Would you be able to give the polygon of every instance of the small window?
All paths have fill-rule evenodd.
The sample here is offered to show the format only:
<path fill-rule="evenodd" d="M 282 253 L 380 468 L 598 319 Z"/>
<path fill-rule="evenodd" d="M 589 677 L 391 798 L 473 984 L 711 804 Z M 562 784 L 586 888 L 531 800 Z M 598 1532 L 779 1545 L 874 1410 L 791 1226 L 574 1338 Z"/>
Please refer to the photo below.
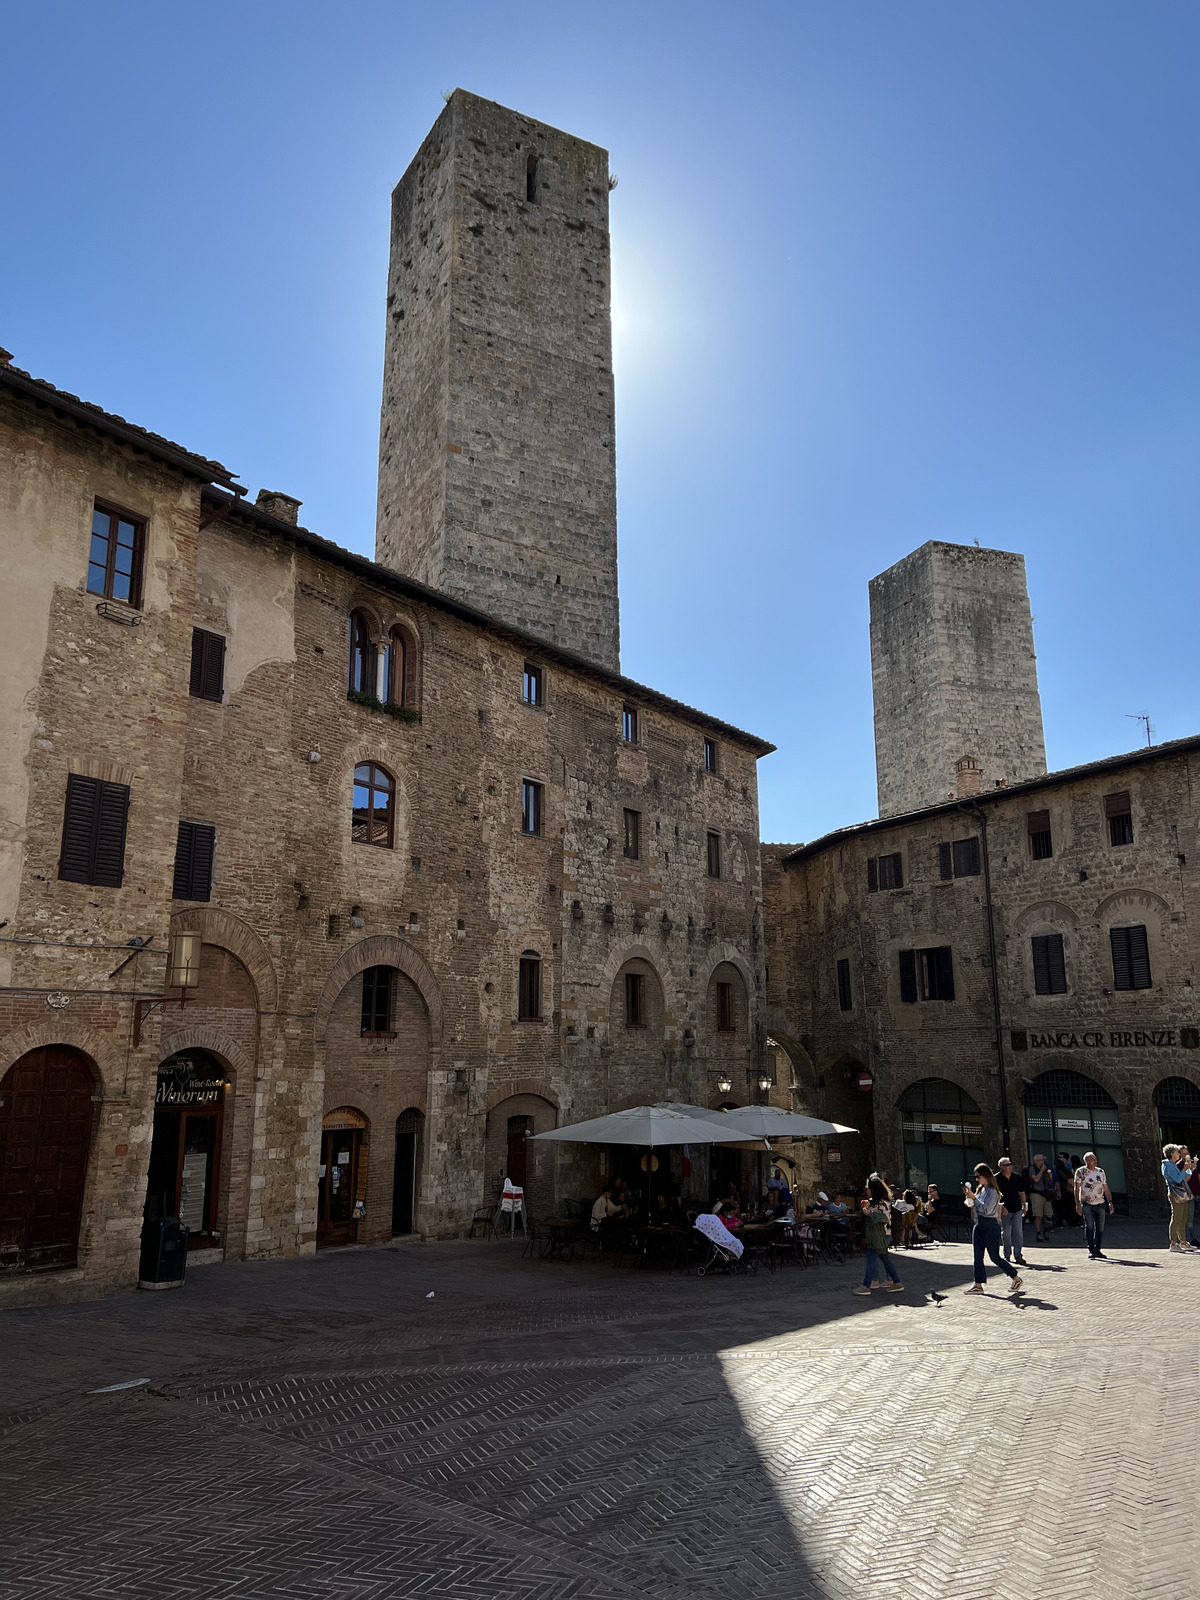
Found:
<path fill-rule="evenodd" d="M 1110 941 L 1112 956 L 1114 989 L 1119 990 L 1134 990 L 1147 989 L 1152 986 L 1149 960 L 1147 931 L 1144 925 L 1110 928 Z"/>
<path fill-rule="evenodd" d="M 117 512 L 96 506 L 93 512 L 87 579 L 87 591 L 137 607 L 141 604 L 142 569 L 144 552 L 144 523 Z"/>
<path fill-rule="evenodd" d="M 712 879 L 720 879 L 722 875 L 721 844 L 721 837 L 719 833 L 710 830 L 707 834 L 706 848 L 707 874 Z"/>
<path fill-rule="evenodd" d="M 836 964 L 837 986 L 839 1009 L 844 1012 L 852 1009 L 852 998 L 850 965 L 849 958 L 838 959 Z"/>
<path fill-rule="evenodd" d="M 537 175 L 538 157 L 532 154 L 528 157 L 526 169 L 526 200 L 530 203 L 537 203 L 538 197 Z"/>
<path fill-rule="evenodd" d="M 365 968 L 362 978 L 361 1035 L 391 1035 L 393 1031 L 393 989 L 395 969 L 384 966 Z"/>
<path fill-rule="evenodd" d="M 625 705 L 622 711 L 622 738 L 625 743 L 635 745 L 639 743 L 639 715 L 638 710 L 635 706 Z"/>
<path fill-rule="evenodd" d="M 409 681 L 407 638 L 400 628 L 392 628 L 385 648 L 384 677 L 387 703 L 400 707 L 407 706 Z"/>
<path fill-rule="evenodd" d="M 377 686 L 376 675 L 376 653 L 372 645 L 369 626 L 363 614 L 356 611 L 351 614 L 349 632 L 350 645 L 349 650 L 348 689 L 351 693 L 375 695 Z"/>
<path fill-rule="evenodd" d="M 1067 990 L 1063 936 L 1059 933 L 1033 936 L 1031 941 L 1035 990 L 1036 994 L 1066 994 Z"/>
<path fill-rule="evenodd" d="M 626 808 L 624 812 L 624 839 L 623 854 L 627 859 L 636 860 L 640 858 L 640 813 Z"/>
<path fill-rule="evenodd" d="M 543 785 L 527 778 L 522 785 L 522 833 L 529 835 L 540 835 L 543 830 Z"/>
<path fill-rule="evenodd" d="M 128 786 L 70 773 L 67 782 L 59 871 L 59 880 L 120 888 L 123 882 L 123 864 L 130 792 Z"/>
<path fill-rule="evenodd" d="M 965 839 L 939 845 L 939 871 L 942 879 L 946 879 L 979 875 L 981 870 L 979 840 L 976 835 Z"/>
<path fill-rule="evenodd" d="M 523 677 L 523 699 L 525 704 L 535 707 L 542 707 L 544 702 L 543 695 L 543 669 L 539 666 L 526 662 L 524 666 Z"/>
<path fill-rule="evenodd" d="M 903 888 L 902 855 L 897 852 L 867 860 L 868 892 Z"/>
<path fill-rule="evenodd" d="M 735 1032 L 733 988 L 732 982 L 717 982 L 716 990 L 717 1030 L 721 1032 Z"/>
<path fill-rule="evenodd" d="M 640 1028 L 646 1026 L 645 1011 L 645 981 L 643 975 L 635 973 L 625 973 L 625 1027 L 630 1028 Z"/>
<path fill-rule="evenodd" d="M 1110 843 L 1113 847 L 1131 844 L 1133 840 L 1132 818 L 1129 791 L 1107 795 L 1104 799 L 1105 816 L 1107 821 Z"/>
<path fill-rule="evenodd" d="M 955 999 L 951 947 L 934 947 L 899 951 L 899 964 L 901 1000 L 906 1003 L 937 1000 L 950 1001 Z"/>
<path fill-rule="evenodd" d="M 704 771 L 714 774 L 719 771 L 719 753 L 717 741 L 710 738 L 704 738 Z"/>
<path fill-rule="evenodd" d="M 536 952 L 526 951 L 521 957 L 519 963 L 518 1006 L 518 1020 L 542 1020 L 542 991 L 541 958 Z"/>
<path fill-rule="evenodd" d="M 364 763 L 355 766 L 354 777 L 352 826 L 352 841 L 391 849 L 393 843 L 394 783 L 392 777 L 381 767 L 373 763 Z"/>
<path fill-rule="evenodd" d="M 1053 846 L 1049 810 L 1027 814 L 1027 833 L 1030 855 L 1033 860 L 1045 860 L 1053 858 Z"/>
<path fill-rule="evenodd" d="M 179 825 L 173 880 L 172 898 L 184 900 L 207 902 L 211 895 L 215 840 L 215 828 L 211 824 L 181 821 Z"/>
<path fill-rule="evenodd" d="M 192 637 L 189 691 L 191 696 L 219 702 L 223 699 L 223 668 L 225 649 L 225 639 L 220 635 L 194 627 Z"/>

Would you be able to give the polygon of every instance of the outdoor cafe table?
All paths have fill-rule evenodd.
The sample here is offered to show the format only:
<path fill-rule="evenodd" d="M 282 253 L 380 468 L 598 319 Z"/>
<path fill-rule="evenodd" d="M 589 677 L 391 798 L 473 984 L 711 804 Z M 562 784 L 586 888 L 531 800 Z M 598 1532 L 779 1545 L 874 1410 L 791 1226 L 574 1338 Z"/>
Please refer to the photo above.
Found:
<path fill-rule="evenodd" d="M 580 1218 L 548 1218 L 543 1223 L 548 1235 L 548 1245 L 545 1253 L 547 1257 L 560 1259 L 564 1257 L 573 1260 L 575 1255 L 574 1244 L 580 1230 Z"/>

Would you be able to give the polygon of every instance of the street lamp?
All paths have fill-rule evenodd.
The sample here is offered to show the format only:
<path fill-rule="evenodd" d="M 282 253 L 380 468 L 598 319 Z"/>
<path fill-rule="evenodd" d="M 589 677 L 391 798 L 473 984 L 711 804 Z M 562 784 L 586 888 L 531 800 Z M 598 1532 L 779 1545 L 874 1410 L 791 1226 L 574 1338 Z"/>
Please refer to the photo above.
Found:
<path fill-rule="evenodd" d="M 718 1078 L 717 1087 L 720 1093 L 727 1094 L 731 1092 L 732 1086 L 732 1082 L 730 1078 L 727 1074 L 723 1074 Z"/>

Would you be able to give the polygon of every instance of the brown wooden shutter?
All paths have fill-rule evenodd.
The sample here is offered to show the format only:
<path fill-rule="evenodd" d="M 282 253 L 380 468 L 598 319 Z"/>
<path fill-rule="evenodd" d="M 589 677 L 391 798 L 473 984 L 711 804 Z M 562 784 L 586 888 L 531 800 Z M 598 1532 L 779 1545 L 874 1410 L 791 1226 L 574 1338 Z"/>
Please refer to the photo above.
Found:
<path fill-rule="evenodd" d="M 129 793 L 127 786 L 70 773 L 68 778 L 59 873 L 60 879 L 108 887 L 122 887 Z"/>
<path fill-rule="evenodd" d="M 869 858 L 867 864 L 867 876 L 868 892 L 876 892 L 878 889 L 878 870 L 876 858 Z"/>
<path fill-rule="evenodd" d="M 1106 818 L 1129 815 L 1131 810 L 1129 791 L 1123 791 L 1104 796 L 1104 810 Z"/>
<path fill-rule="evenodd" d="M 1067 992 L 1063 935 L 1059 934 L 1047 935 L 1047 962 L 1050 987 L 1049 992 L 1059 994 Z"/>
<path fill-rule="evenodd" d="M 1128 936 L 1131 930 L 1127 928 L 1111 928 L 1110 933 L 1110 943 L 1113 967 L 1114 988 L 1118 990 L 1128 990 L 1133 988 L 1129 941 Z"/>
<path fill-rule="evenodd" d="M 951 947 L 939 947 L 936 952 L 937 990 L 937 998 L 946 1001 L 953 1001 L 955 997 Z"/>
<path fill-rule="evenodd" d="M 218 702 L 223 698 L 223 667 L 225 648 L 225 640 L 222 636 L 202 629 L 193 628 L 189 691 L 190 695 Z"/>
<path fill-rule="evenodd" d="M 1049 948 L 1050 936 L 1032 936 L 1031 942 L 1034 974 L 1035 993 L 1042 995 L 1054 993 L 1051 986 Z"/>
<path fill-rule="evenodd" d="M 966 839 L 955 841 L 952 846 L 953 872 L 954 878 L 980 874 L 980 857 L 978 837 L 973 836 Z"/>
<path fill-rule="evenodd" d="M 1147 932 L 1145 926 L 1133 926 L 1126 930 L 1129 937 L 1129 954 L 1132 989 L 1142 989 L 1151 987 L 1151 980 L 1148 950 Z"/>
<path fill-rule="evenodd" d="M 899 951 L 900 996 L 903 1003 L 916 1003 L 918 996 L 916 974 L 916 952 L 910 949 Z"/>
<path fill-rule="evenodd" d="M 887 886 L 894 889 L 903 888 L 903 879 L 902 856 L 899 851 L 887 858 L 890 862 L 890 882 Z"/>
<path fill-rule="evenodd" d="M 179 822 L 172 892 L 173 898 L 197 901 L 209 901 L 211 894 L 212 874 L 215 840 L 215 829 L 212 825 L 190 822 Z"/>
<path fill-rule="evenodd" d="M 953 859 L 952 846 L 948 843 L 943 843 L 938 845 L 939 859 L 939 870 L 941 879 L 945 880 L 953 878 Z"/>
<path fill-rule="evenodd" d="M 1044 810 L 1027 814 L 1027 833 L 1031 836 L 1036 834 L 1050 831 L 1050 814 L 1048 810 Z"/>
<path fill-rule="evenodd" d="M 92 882 L 99 886 L 121 887 L 123 880 L 123 866 L 126 837 L 129 790 L 125 785 L 101 782 L 97 821 L 95 867 Z"/>

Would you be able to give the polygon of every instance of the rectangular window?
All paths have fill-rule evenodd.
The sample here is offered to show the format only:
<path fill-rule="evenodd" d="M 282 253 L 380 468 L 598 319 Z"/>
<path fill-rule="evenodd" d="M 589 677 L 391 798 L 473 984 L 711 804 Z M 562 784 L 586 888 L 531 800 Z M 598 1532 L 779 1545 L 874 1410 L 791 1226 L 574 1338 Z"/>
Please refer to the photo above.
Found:
<path fill-rule="evenodd" d="M 543 786 L 539 783 L 528 779 L 523 781 L 522 790 L 522 832 L 531 835 L 541 835 L 543 826 Z"/>
<path fill-rule="evenodd" d="M 519 965 L 518 1006 L 518 1020 L 542 1020 L 541 972 L 541 960 L 536 954 L 530 953 L 521 957 Z"/>
<path fill-rule="evenodd" d="M 640 853 L 640 813 L 630 809 L 624 809 L 624 838 L 623 853 L 626 858 L 633 860 L 639 859 Z"/>
<path fill-rule="evenodd" d="M 906 1003 L 935 1000 L 951 1001 L 955 999 L 951 950 L 950 946 L 899 951 L 899 964 L 901 1000 Z"/>
<path fill-rule="evenodd" d="M 526 704 L 540 708 L 543 704 L 543 668 L 527 662 L 524 666 L 523 681 L 523 699 Z"/>
<path fill-rule="evenodd" d="M 868 892 L 903 888 L 902 856 L 897 852 L 867 860 Z"/>
<path fill-rule="evenodd" d="M 719 770 L 718 766 L 719 758 L 717 741 L 707 737 L 704 741 L 704 768 L 706 772 L 715 774 Z"/>
<path fill-rule="evenodd" d="M 1108 828 L 1110 842 L 1111 846 L 1121 846 L 1133 843 L 1132 817 L 1129 792 L 1125 791 L 1104 796 L 1104 807 Z"/>
<path fill-rule="evenodd" d="M 1065 994 L 1067 990 L 1063 936 L 1057 933 L 1047 935 L 1033 936 L 1031 940 L 1035 989 L 1036 994 Z"/>
<path fill-rule="evenodd" d="M 181 821 L 178 830 L 173 882 L 172 897 L 176 899 L 207 902 L 211 895 L 215 839 L 215 827 L 204 823 Z"/>
<path fill-rule="evenodd" d="M 204 698 L 211 701 L 220 702 L 223 694 L 223 668 L 225 649 L 225 639 L 220 635 L 194 627 L 192 634 L 192 643 L 189 692 L 191 696 Z"/>
<path fill-rule="evenodd" d="M 1053 849 L 1049 810 L 1027 814 L 1027 833 L 1030 855 L 1033 860 L 1044 860 L 1053 858 Z"/>
<path fill-rule="evenodd" d="M 939 872 L 942 879 L 979 875 L 980 869 L 979 837 L 973 836 L 965 839 L 939 845 Z"/>
<path fill-rule="evenodd" d="M 1151 988 L 1151 980 L 1147 935 L 1145 925 L 1110 928 L 1114 989 L 1119 990 L 1137 990 Z"/>
<path fill-rule="evenodd" d="M 838 959 L 836 964 L 837 986 L 839 1009 L 843 1011 L 850 1011 L 852 1007 L 852 998 L 850 964 L 849 959 Z"/>
<path fill-rule="evenodd" d="M 139 607 L 141 602 L 141 586 L 144 543 L 144 524 L 121 513 L 96 506 L 93 512 L 87 579 L 88 592 Z"/>
<path fill-rule="evenodd" d="M 720 879 L 722 874 L 721 851 L 721 838 L 719 833 L 714 831 L 708 831 L 706 843 L 707 874 L 710 878 Z"/>
<path fill-rule="evenodd" d="M 645 1026 L 645 1001 L 644 978 L 641 974 L 625 973 L 625 1024 L 627 1028 L 639 1028 Z"/>
<path fill-rule="evenodd" d="M 130 790 L 124 785 L 70 773 L 67 783 L 59 872 L 60 880 L 110 887 L 121 887 Z"/>
<path fill-rule="evenodd" d="M 625 743 L 635 745 L 639 743 L 639 715 L 637 707 L 625 705 L 622 711 L 622 738 Z"/>
<path fill-rule="evenodd" d="M 395 969 L 379 966 L 365 969 L 363 973 L 361 1019 L 361 1034 L 366 1035 L 393 1035 L 393 982 Z"/>
<path fill-rule="evenodd" d="M 731 1032 L 735 1030 L 733 995 L 733 986 L 731 982 L 717 982 L 716 987 L 717 1029 L 722 1032 Z"/>

